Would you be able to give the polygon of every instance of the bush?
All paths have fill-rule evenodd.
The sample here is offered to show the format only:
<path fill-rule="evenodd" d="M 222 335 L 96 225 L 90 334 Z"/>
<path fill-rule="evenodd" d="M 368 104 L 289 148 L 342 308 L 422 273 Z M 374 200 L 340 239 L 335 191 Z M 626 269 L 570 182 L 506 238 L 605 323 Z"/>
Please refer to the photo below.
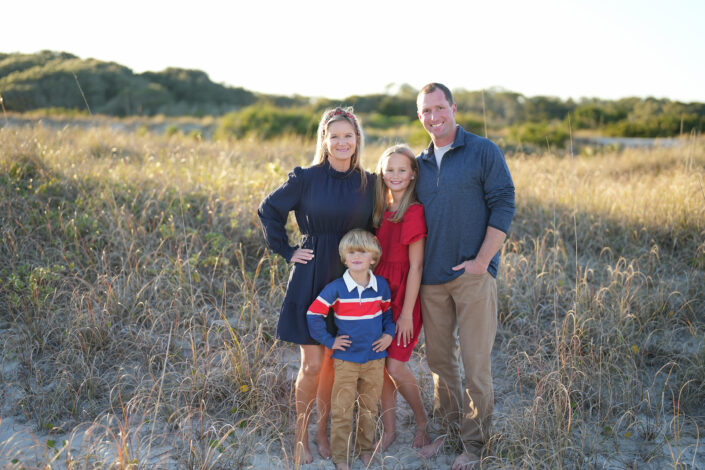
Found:
<path fill-rule="evenodd" d="M 216 138 L 225 138 L 232 137 L 239 138 L 250 135 L 265 139 L 270 139 L 278 136 L 293 135 L 311 138 L 315 136 L 318 123 L 318 116 L 311 111 L 300 109 L 279 109 L 269 105 L 260 106 L 254 105 L 237 112 L 230 113 L 222 117 L 215 133 Z"/>
<path fill-rule="evenodd" d="M 380 129 L 387 129 L 404 126 L 408 124 L 414 119 L 411 117 L 395 115 L 396 116 L 389 116 L 376 112 L 368 115 L 364 122 L 365 127 Z"/>
<path fill-rule="evenodd" d="M 414 121 L 411 127 L 412 129 L 409 135 L 408 140 L 408 144 L 413 148 L 422 147 L 424 148 L 428 146 L 430 142 L 430 138 L 427 132 L 423 127 L 418 119 Z"/>
<path fill-rule="evenodd" d="M 474 133 L 478 135 L 484 136 L 485 132 L 485 126 L 483 118 L 473 113 L 464 113 L 458 112 L 456 115 L 456 122 L 462 126 L 466 130 L 470 132 Z"/>
<path fill-rule="evenodd" d="M 510 139 L 520 144 L 531 144 L 542 147 L 547 145 L 563 147 L 569 136 L 567 128 L 562 124 L 542 122 L 535 123 L 531 122 L 515 126 L 510 129 Z"/>

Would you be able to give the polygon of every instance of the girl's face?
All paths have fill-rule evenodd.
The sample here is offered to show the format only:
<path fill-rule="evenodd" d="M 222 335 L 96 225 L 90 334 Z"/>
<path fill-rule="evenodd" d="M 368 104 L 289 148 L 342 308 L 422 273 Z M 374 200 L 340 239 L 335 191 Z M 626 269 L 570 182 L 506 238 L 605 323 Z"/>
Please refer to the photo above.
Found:
<path fill-rule="evenodd" d="M 402 154 L 394 153 L 389 156 L 383 168 L 383 180 L 386 186 L 389 188 L 393 195 L 401 195 L 407 188 L 411 182 L 416 176 L 413 171 L 408 157 Z"/>
<path fill-rule="evenodd" d="M 333 122 L 328 125 L 325 137 L 325 145 L 327 149 L 331 166 L 340 171 L 344 171 L 349 169 L 351 159 L 355 152 L 356 148 L 356 134 L 353 125 L 344 120 L 339 120 Z"/>

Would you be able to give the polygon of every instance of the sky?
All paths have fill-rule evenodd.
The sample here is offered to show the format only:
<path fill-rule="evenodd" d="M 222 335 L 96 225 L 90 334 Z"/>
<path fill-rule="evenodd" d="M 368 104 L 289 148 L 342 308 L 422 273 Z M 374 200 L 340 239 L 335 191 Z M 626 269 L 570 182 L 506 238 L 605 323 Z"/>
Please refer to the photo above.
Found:
<path fill-rule="evenodd" d="M 393 92 L 403 83 L 418 89 L 430 81 L 442 82 L 453 89 L 477 90 L 499 88 L 531 96 L 539 95 L 578 99 L 585 97 L 616 99 L 631 96 L 705 102 L 705 0 L 560 0 L 482 0 L 425 0 L 306 0 L 290 1 L 248 0 L 199 1 L 123 0 L 119 2 L 95 0 L 7 1 L 0 8 L 0 52 L 31 53 L 46 49 L 119 63 L 138 73 L 174 67 L 203 70 L 215 82 L 263 93 L 342 99 L 352 95 Z"/>

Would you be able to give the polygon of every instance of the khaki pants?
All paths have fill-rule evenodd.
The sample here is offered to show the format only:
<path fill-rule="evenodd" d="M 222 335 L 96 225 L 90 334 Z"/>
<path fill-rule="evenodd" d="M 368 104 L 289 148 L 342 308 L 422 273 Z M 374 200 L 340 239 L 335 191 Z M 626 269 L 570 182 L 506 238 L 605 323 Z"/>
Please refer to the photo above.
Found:
<path fill-rule="evenodd" d="M 477 453 L 488 440 L 494 402 L 491 371 L 491 352 L 497 329 L 497 295 L 496 280 L 488 273 L 478 275 L 465 273 L 446 284 L 421 286 L 420 294 L 428 365 L 433 374 L 434 384 L 434 415 L 451 428 L 460 427 L 460 437 L 466 450 Z M 458 343 L 463 363 L 465 385 L 463 389 L 458 354 Z"/>
<path fill-rule="evenodd" d="M 334 463 L 345 463 L 352 464 L 351 453 L 353 438 L 352 430 L 353 420 L 353 411 L 357 394 L 359 397 L 356 441 L 354 448 L 357 453 L 374 451 L 374 445 L 375 427 L 379 401 L 382 388 L 385 359 L 373 360 L 362 364 L 334 359 L 335 376 L 331 400 L 331 441 L 332 459 Z"/>

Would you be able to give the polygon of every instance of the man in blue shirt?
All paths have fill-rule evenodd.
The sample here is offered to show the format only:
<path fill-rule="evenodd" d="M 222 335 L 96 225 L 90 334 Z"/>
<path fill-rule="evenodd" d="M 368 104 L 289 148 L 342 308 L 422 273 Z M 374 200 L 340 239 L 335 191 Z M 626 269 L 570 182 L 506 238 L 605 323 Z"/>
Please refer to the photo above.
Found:
<path fill-rule="evenodd" d="M 489 436 L 494 400 L 491 372 L 491 351 L 497 330 L 497 305 L 496 278 L 499 262 L 499 253 L 515 211 L 513 182 L 501 150 L 491 141 L 468 132 L 454 122 L 457 108 L 449 89 L 440 83 L 430 83 L 420 90 L 417 99 L 418 117 L 431 138 L 431 145 L 416 158 L 420 167 L 417 188 L 418 199 L 424 205 L 428 234 L 420 295 L 428 364 L 434 379 L 434 415 L 452 430 L 459 428 L 464 452 L 455 459 L 453 470 L 468 470 L 480 462 L 481 451 Z M 442 442 L 437 440 L 421 451 L 426 456 L 433 455 Z M 465 376 L 461 377 L 458 352 L 459 344 Z"/>

